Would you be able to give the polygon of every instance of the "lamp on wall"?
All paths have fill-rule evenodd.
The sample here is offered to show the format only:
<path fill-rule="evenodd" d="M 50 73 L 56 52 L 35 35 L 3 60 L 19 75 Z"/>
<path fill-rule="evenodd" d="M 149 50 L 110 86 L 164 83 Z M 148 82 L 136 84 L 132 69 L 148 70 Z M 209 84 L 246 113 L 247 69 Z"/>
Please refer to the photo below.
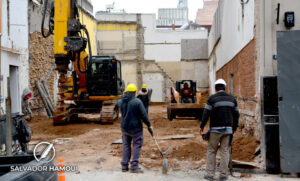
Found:
<path fill-rule="evenodd" d="M 242 18 L 244 18 L 244 5 L 248 3 L 250 1 L 248 0 L 241 0 L 242 10 Z"/>
<path fill-rule="evenodd" d="M 250 0 L 241 0 L 241 4 L 247 4 L 249 1 Z"/>
<path fill-rule="evenodd" d="M 284 21 L 286 27 L 289 28 L 296 26 L 295 25 L 295 19 L 294 12 L 285 12 Z"/>

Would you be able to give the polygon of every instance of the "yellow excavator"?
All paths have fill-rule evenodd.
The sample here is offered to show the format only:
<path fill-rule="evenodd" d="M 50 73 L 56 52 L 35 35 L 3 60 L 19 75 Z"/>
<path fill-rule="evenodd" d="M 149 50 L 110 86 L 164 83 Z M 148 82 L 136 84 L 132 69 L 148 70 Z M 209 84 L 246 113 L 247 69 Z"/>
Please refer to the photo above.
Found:
<path fill-rule="evenodd" d="M 48 3 L 48 0 L 44 0 L 44 5 L 41 30 L 43 37 L 47 38 L 54 33 L 54 53 L 56 68 L 59 74 L 58 85 L 60 99 L 53 115 L 53 121 L 54 125 L 65 124 L 73 120 L 78 120 L 78 114 L 91 114 L 100 113 L 100 122 L 112 123 L 118 116 L 118 110 L 114 109 L 115 105 L 107 106 L 102 105 L 104 101 L 113 101 L 120 98 L 124 89 L 124 84 L 121 75 L 121 63 L 113 56 L 92 56 L 91 44 L 88 30 L 80 21 L 77 0 L 55 0 Z M 50 11 L 48 26 L 48 32 L 45 32 L 44 27 L 46 11 Z M 85 52 L 87 45 L 89 53 Z"/>

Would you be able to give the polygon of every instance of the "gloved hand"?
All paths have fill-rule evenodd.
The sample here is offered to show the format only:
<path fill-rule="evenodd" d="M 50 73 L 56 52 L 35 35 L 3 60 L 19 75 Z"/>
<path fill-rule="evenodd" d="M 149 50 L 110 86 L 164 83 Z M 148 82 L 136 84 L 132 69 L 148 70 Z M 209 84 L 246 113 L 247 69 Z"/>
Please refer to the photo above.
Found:
<path fill-rule="evenodd" d="M 152 137 L 153 135 L 153 129 L 151 125 L 149 128 L 148 126 L 148 130 Z"/>

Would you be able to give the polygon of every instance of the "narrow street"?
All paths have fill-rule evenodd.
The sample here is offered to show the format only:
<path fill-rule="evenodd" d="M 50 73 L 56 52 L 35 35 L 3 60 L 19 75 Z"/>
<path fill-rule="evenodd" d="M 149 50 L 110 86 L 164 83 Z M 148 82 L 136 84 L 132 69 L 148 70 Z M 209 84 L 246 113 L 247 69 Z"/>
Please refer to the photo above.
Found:
<path fill-rule="evenodd" d="M 54 142 L 56 153 L 55 164 L 57 164 L 59 158 L 63 158 L 66 165 L 75 165 L 79 166 L 79 171 L 78 176 L 87 174 L 91 176 L 94 174 L 99 174 L 108 172 L 117 171 L 114 178 L 118 178 L 123 175 L 117 172 L 121 170 L 120 163 L 122 155 L 122 144 L 113 144 L 111 143 L 121 138 L 120 119 L 112 125 L 104 125 L 93 123 L 74 123 L 63 126 L 53 126 L 52 121 L 45 117 L 41 117 L 33 119 L 30 123 L 33 133 L 33 138 L 30 144 L 34 144 L 41 141 L 50 141 Z M 172 121 L 167 120 L 166 105 L 151 105 L 149 111 L 150 119 L 154 128 L 154 133 L 160 145 L 168 160 L 169 166 L 169 173 L 175 178 L 177 173 L 182 172 L 188 174 L 190 172 L 196 174 L 202 174 L 202 172 L 197 172 L 204 170 L 205 166 L 206 146 L 207 142 L 203 141 L 199 133 L 199 128 L 200 122 L 196 120 L 175 119 Z M 141 166 L 146 170 L 145 174 L 151 176 L 152 174 L 157 175 L 163 179 L 164 177 L 158 175 L 161 173 L 162 161 L 158 150 L 145 127 L 144 132 L 145 138 L 141 156 Z M 250 162 L 259 161 L 259 159 L 254 160 L 254 153 L 260 142 L 253 137 L 248 137 L 242 136 L 238 131 L 233 144 L 233 159 L 236 160 Z M 187 136 L 191 138 L 183 139 L 179 139 L 171 140 L 170 137 L 178 135 Z M 70 177 L 77 177 L 77 174 L 70 174 Z"/>
<path fill-rule="evenodd" d="M 25 0 L 0 0 L 0 181 L 63 181 L 67 180 L 98 181 L 165 181 L 228 180 L 261 181 L 291 181 L 300 179 L 300 80 L 300 0 Z"/>

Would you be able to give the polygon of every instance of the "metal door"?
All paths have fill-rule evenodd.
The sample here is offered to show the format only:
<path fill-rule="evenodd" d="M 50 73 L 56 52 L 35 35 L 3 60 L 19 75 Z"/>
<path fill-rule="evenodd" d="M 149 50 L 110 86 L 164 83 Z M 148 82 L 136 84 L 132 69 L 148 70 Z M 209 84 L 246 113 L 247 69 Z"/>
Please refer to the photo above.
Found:
<path fill-rule="evenodd" d="M 300 31 L 278 31 L 277 34 L 278 67 L 278 85 L 279 107 L 279 115 L 280 137 L 281 169 L 283 173 L 300 173 Z"/>

